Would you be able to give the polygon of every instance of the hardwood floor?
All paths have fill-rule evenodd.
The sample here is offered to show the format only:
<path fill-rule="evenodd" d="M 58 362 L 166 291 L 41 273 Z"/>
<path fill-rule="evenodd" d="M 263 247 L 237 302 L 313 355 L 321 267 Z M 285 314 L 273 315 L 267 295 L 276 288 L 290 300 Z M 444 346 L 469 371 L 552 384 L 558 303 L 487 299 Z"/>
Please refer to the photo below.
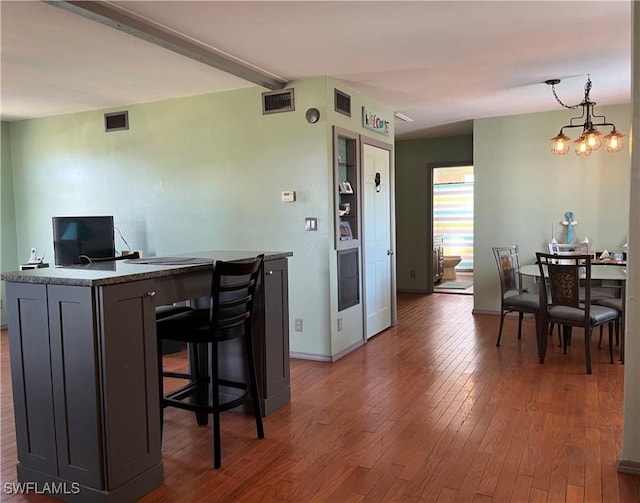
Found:
<path fill-rule="evenodd" d="M 333 364 L 298 360 L 291 360 L 292 403 L 264 419 L 266 438 L 258 441 L 252 417 L 230 412 L 222 416 L 223 465 L 220 470 L 212 469 L 210 429 L 197 427 L 190 413 L 174 409 L 166 410 L 163 450 L 165 484 L 140 500 L 145 503 L 184 502 L 400 502 L 425 501 L 496 502 L 640 502 L 640 477 L 619 474 L 615 465 L 621 450 L 623 365 L 608 363 L 608 348 L 592 348 L 593 375 L 585 375 L 581 334 L 574 335 L 574 345 L 566 356 L 551 342 L 544 366 L 537 363 L 533 319 L 526 318 L 522 341 L 516 340 L 517 318 L 507 317 L 500 349 L 495 346 L 499 317 L 487 315 L 471 315 L 472 296 L 400 294 L 399 299 L 399 325 L 373 338 L 363 347 Z M 15 481 L 16 454 L 6 336 L 3 332 L 1 349 L 2 377 L 2 484 Z M 10 496 L 2 492 L 2 502 L 55 501 L 41 496 Z M 176 356 L 166 357 L 167 365 L 178 365 Z"/>

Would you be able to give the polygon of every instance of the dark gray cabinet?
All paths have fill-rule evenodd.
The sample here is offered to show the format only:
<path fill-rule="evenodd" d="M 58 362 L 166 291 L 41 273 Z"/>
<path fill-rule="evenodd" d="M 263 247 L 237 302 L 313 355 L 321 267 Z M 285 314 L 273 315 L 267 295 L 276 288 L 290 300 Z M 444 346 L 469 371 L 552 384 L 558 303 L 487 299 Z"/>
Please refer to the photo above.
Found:
<path fill-rule="evenodd" d="M 58 472 L 50 355 L 49 350 L 49 323 L 47 305 L 47 285 L 35 284 L 10 284 L 6 284 L 9 335 L 15 422 L 18 457 L 20 461 L 18 474 L 23 467 L 56 477 Z M 31 430 L 30 435 L 24 434 Z"/>
<path fill-rule="evenodd" d="M 267 416 L 290 401 L 289 313 L 288 308 L 288 261 L 284 259 L 265 260 L 262 274 L 259 278 L 254 303 L 253 337 L 256 369 L 262 413 L 263 416 Z M 219 355 L 219 372 L 225 379 L 243 382 L 247 372 L 241 338 L 221 342 L 218 347 Z M 209 297 L 196 299 L 196 307 L 205 309 L 209 304 Z M 251 407 L 248 402 L 238 407 L 238 411 L 251 412 Z"/>
<path fill-rule="evenodd" d="M 14 404 L 18 445 L 18 478 L 42 484 L 64 484 L 64 499 L 82 501 L 133 501 L 162 482 L 159 415 L 148 414 L 149 410 L 158 410 L 158 391 L 152 282 L 139 281 L 95 288 L 72 286 L 19 283 L 7 283 L 10 341 Z"/>
<path fill-rule="evenodd" d="M 256 361 L 262 406 L 263 415 L 269 414 L 290 401 L 289 329 L 288 300 L 288 272 L 286 259 L 265 261 L 263 278 L 258 290 L 256 309 L 256 323 L 254 327 L 254 341 L 256 352 Z"/>
<path fill-rule="evenodd" d="M 112 490 L 124 484 L 138 474 L 144 473 L 156 466 L 161 466 L 161 441 L 159 416 L 147 412 L 159 410 L 159 394 L 157 348 L 153 298 L 155 294 L 153 281 L 137 281 L 98 288 L 97 293 L 100 310 L 100 321 L 98 325 L 102 334 L 109 334 L 99 338 L 102 357 L 101 378 L 109 384 L 103 391 L 104 410 L 109 411 L 105 418 L 105 445 L 108 467 L 108 488 Z"/>
<path fill-rule="evenodd" d="M 103 431 L 100 422 L 101 399 L 99 374 L 92 363 L 97 361 L 100 343 L 93 317 L 93 298 L 91 288 L 52 285 L 47 287 L 47 301 L 49 317 L 49 350 L 51 357 L 51 374 L 56 445 L 58 456 L 58 473 L 52 474 L 101 490 L 105 488 L 105 473 L 102 469 L 104 452 Z"/>

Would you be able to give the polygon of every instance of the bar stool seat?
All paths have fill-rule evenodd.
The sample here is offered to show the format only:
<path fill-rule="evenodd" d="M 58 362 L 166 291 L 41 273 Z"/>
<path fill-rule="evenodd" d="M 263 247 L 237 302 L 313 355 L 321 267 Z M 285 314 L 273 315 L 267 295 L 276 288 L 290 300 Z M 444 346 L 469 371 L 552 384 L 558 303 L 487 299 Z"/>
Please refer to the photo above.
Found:
<path fill-rule="evenodd" d="M 209 309 L 192 309 L 159 319 L 156 323 L 159 349 L 160 399 L 162 408 L 175 407 L 195 412 L 198 424 L 206 424 L 208 415 L 213 415 L 213 450 L 214 468 L 220 468 L 221 461 L 220 413 L 250 401 L 253 414 L 255 418 L 258 438 L 264 438 L 264 433 L 257 380 L 252 335 L 254 298 L 256 287 L 263 265 L 264 255 L 259 255 L 255 259 L 235 262 L 217 261 L 213 266 L 210 305 Z M 190 370 L 185 373 L 165 372 L 162 368 L 161 345 L 167 340 L 189 344 Z M 237 352 L 242 355 L 241 370 L 235 369 L 232 378 L 222 374 L 221 369 L 227 367 L 229 363 L 220 358 L 220 346 L 228 342 L 237 345 Z M 164 376 L 188 380 L 187 384 L 165 396 L 162 384 Z"/>

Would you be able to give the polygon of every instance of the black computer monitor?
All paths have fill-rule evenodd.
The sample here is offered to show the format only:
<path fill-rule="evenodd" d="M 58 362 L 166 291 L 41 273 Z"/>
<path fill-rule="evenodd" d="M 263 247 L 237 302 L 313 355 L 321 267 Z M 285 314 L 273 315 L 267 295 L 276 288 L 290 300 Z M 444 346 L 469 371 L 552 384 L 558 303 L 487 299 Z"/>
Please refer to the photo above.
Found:
<path fill-rule="evenodd" d="M 62 217 L 52 217 L 55 261 L 55 265 L 69 265 L 82 263 L 81 256 L 93 258 L 115 257 L 114 216 L 64 216 Z"/>

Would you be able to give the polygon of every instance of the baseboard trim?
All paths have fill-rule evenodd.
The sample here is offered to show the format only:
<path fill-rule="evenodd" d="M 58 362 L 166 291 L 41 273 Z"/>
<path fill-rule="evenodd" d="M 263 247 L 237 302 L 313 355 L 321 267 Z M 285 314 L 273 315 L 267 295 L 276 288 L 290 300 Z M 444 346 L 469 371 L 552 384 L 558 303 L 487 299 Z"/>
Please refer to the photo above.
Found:
<path fill-rule="evenodd" d="M 640 462 L 628 460 L 618 460 L 618 472 L 627 474 L 636 475 L 640 475 Z"/>
<path fill-rule="evenodd" d="M 301 352 L 295 351 L 290 351 L 290 358 L 322 362 L 332 362 L 332 358 L 330 356 L 312 353 Z"/>
<path fill-rule="evenodd" d="M 341 358 L 345 356 L 349 353 L 363 346 L 364 342 L 362 340 L 352 345 L 333 355 L 332 360 L 334 362 Z"/>
<path fill-rule="evenodd" d="M 290 358 L 332 363 L 343 357 L 364 345 L 364 341 L 359 341 L 354 344 L 346 348 L 332 356 L 312 353 L 294 351 L 290 351 Z"/>

